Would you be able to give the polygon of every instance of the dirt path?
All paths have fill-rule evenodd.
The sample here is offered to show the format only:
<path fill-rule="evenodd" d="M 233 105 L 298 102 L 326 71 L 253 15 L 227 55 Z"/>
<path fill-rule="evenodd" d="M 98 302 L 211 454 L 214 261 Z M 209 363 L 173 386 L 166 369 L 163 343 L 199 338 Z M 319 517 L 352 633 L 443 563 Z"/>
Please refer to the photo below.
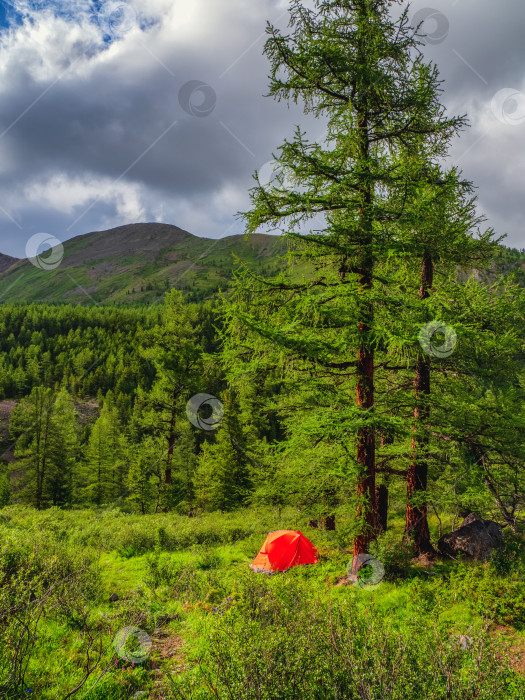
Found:
<path fill-rule="evenodd" d="M 167 669 L 174 678 L 187 667 L 183 651 L 184 641 L 182 637 L 173 633 L 168 630 L 158 630 L 152 637 L 153 644 L 152 655 L 152 661 L 155 687 L 150 697 L 154 700 L 161 700 L 167 697 L 166 693 L 171 687 L 169 682 L 165 675 Z"/>

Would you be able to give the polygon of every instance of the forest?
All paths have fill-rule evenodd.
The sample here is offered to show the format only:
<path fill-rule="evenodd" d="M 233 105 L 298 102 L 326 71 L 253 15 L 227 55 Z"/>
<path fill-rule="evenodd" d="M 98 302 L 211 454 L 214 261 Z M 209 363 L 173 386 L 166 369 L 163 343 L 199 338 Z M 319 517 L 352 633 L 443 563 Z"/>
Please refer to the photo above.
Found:
<path fill-rule="evenodd" d="M 288 34 L 268 24 L 265 51 L 270 67 L 270 97 L 299 104 L 328 125 L 324 142 L 312 141 L 301 127 L 277 148 L 274 179 L 268 185 L 254 175 L 250 210 L 240 214 L 247 237 L 269 227 L 286 241 L 285 263 L 275 275 L 264 275 L 233 259 L 231 284 L 199 302 L 175 287 L 166 292 L 162 305 L 74 305 L 4 302 L 0 307 L 0 407 L 0 495 L 0 697 L 83 698 L 317 698 L 408 699 L 525 698 L 525 296 L 523 252 L 508 248 L 479 212 L 474 183 L 446 161 L 453 139 L 468 127 L 467 115 L 450 116 L 442 103 L 438 67 L 426 61 L 406 10 L 395 20 L 387 0 L 319 0 L 314 11 L 293 0 Z M 320 563 L 268 576 L 252 574 L 247 567 L 269 532 L 281 529 L 301 530 L 316 546 Z M 473 513 L 498 524 L 502 544 L 486 560 L 444 555 L 440 539 Z M 351 562 L 366 555 L 381 563 L 384 576 L 373 586 L 366 565 L 352 584 Z M 126 654 L 114 642 L 123 629 L 135 646 Z"/>
<path fill-rule="evenodd" d="M 258 280 L 249 304 L 238 301 L 246 282 L 223 299 L 199 304 L 187 303 L 179 290 L 169 291 L 162 308 L 82 308 L 67 306 L 5 305 L 0 308 L 2 347 L 2 399 L 16 399 L 3 444 L 4 460 L 1 505 L 15 502 L 36 507 L 118 507 L 140 513 L 229 510 L 255 503 L 293 505 L 306 508 L 311 519 L 327 519 L 330 527 L 353 506 L 357 470 L 349 449 L 357 425 L 352 383 L 355 363 L 345 359 L 350 347 L 344 340 L 337 352 L 334 332 L 353 325 L 335 314 L 322 322 L 308 320 L 289 337 L 270 338 L 270 329 L 289 327 L 293 318 L 268 316 L 268 294 L 284 297 L 289 281 Z M 437 515 L 453 510 L 457 518 L 481 507 L 515 531 L 524 509 L 522 384 L 523 288 L 511 282 L 483 285 L 471 278 L 460 284 L 454 271 L 435 283 L 447 301 L 433 300 L 439 311 L 425 317 L 409 299 L 396 301 L 405 311 L 394 320 L 384 319 L 380 332 L 390 337 L 390 348 L 376 349 L 376 487 L 390 490 L 393 499 L 415 477 L 414 424 L 422 410 L 426 411 L 424 443 L 427 487 L 418 489 L 432 495 L 430 506 Z M 216 397 L 224 411 L 220 424 L 207 431 L 193 425 L 187 417 L 187 402 L 202 391 Z M 432 383 L 422 408 L 413 392 L 418 360 L 426 363 Z M 409 493 L 415 507 L 415 536 L 426 519 L 426 503 L 415 504 L 420 495 Z M 430 317 L 444 319 L 423 346 L 419 333 Z M 265 323 L 267 331 L 264 335 L 239 320 L 247 308 L 253 315 L 249 323 Z M 307 301 L 312 310 L 321 308 L 316 300 Z M 454 332 L 454 348 L 446 346 Z M 416 539 L 419 554 L 426 547 Z"/>

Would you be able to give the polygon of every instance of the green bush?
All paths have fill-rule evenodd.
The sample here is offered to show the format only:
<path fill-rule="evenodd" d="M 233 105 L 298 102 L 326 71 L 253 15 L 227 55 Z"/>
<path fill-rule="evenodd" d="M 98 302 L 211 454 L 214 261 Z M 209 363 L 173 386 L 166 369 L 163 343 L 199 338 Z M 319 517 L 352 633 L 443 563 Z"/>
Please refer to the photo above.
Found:
<path fill-rule="evenodd" d="M 402 578 L 409 578 L 418 575 L 411 563 L 413 556 L 413 548 L 411 544 L 401 539 L 399 532 L 392 531 L 388 531 L 381 535 L 376 542 L 371 543 L 369 553 L 381 562 L 385 569 L 385 580 L 392 581 Z"/>
<path fill-rule="evenodd" d="M 90 558 L 58 543 L 47 535 L 35 535 L 30 542 L 22 533 L 14 532 L 5 538 L 0 550 L 0 636 L 2 640 L 0 647 L 0 697 L 17 698 L 28 687 L 38 685 L 38 670 L 34 659 L 42 653 L 40 648 L 42 632 L 50 621 L 76 631 L 85 629 L 87 615 L 87 606 L 97 599 L 100 582 L 99 571 Z"/>
<path fill-rule="evenodd" d="M 470 564 L 459 565 L 451 574 L 451 583 L 450 587 L 455 596 L 459 596 L 466 601 L 471 610 L 481 616 L 502 624 L 512 625 L 519 629 L 525 629 L 525 582 L 521 573 L 515 572 L 505 577 L 498 574 L 494 567 L 488 564 Z"/>
<path fill-rule="evenodd" d="M 184 515 L 162 513 L 146 516 L 125 513 L 115 509 L 62 511 L 56 508 L 45 511 L 38 511 L 30 507 L 20 506 L 7 506 L 1 510 L 0 531 L 15 527 L 24 531 L 29 536 L 36 532 L 47 532 L 55 538 L 68 543 L 75 547 L 90 548 L 101 551 L 116 551 L 129 558 L 160 548 L 167 551 L 182 551 L 197 545 L 210 546 L 239 542 L 254 535 L 258 543 L 262 542 L 268 531 L 280 528 L 295 527 L 296 513 L 283 511 L 278 521 L 272 509 L 260 512 L 253 509 L 224 514 L 210 513 L 190 518 Z"/>
<path fill-rule="evenodd" d="M 525 538 L 516 536 L 511 533 L 505 533 L 504 538 L 504 547 L 500 550 L 494 552 L 491 559 L 491 567 L 494 572 L 499 575 L 520 574 L 525 576 Z"/>
<path fill-rule="evenodd" d="M 197 568 L 201 570 L 206 571 L 212 569 L 216 569 L 220 567 L 221 563 L 221 558 L 215 551 L 211 550 L 210 551 L 206 551 L 198 558 L 197 563 Z"/>
<path fill-rule="evenodd" d="M 146 557 L 146 562 L 147 572 L 145 578 L 146 583 L 153 588 L 157 588 L 160 586 L 174 586 L 184 573 L 184 566 L 179 562 L 174 562 L 170 555 L 165 553 L 159 554 L 151 554 Z"/>
<path fill-rule="evenodd" d="M 131 694 L 148 687 L 150 684 L 148 673 L 144 668 L 136 667 L 113 670 L 105 675 L 86 695 L 79 695 L 87 700 L 126 700 L 134 696 Z M 88 684 L 88 687 L 93 684 Z M 148 693 L 144 696 L 147 697 Z"/>
<path fill-rule="evenodd" d="M 414 616 L 402 629 L 378 614 L 373 603 L 362 609 L 353 596 L 337 601 L 316 596 L 289 579 L 277 578 L 244 578 L 230 607 L 217 608 L 202 624 L 201 639 L 205 640 L 199 649 L 192 672 L 174 684 L 176 696 L 200 700 L 211 697 L 268 700 L 319 700 L 323 699 L 374 700 L 462 700 L 475 697 L 481 700 L 525 699 L 525 690 L 520 678 L 505 665 L 498 662 L 488 637 L 481 635 L 473 638 L 471 649 L 465 650 L 446 633 L 437 631 L 425 617 Z"/>

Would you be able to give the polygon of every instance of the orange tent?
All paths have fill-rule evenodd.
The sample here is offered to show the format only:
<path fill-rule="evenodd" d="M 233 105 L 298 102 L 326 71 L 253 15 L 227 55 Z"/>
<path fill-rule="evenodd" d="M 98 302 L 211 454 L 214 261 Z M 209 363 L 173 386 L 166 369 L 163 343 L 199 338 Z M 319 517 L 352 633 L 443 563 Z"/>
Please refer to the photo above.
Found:
<path fill-rule="evenodd" d="M 300 531 L 280 530 L 269 533 L 260 551 L 250 566 L 254 572 L 284 571 L 293 566 L 317 563 L 317 551 L 309 540 Z"/>

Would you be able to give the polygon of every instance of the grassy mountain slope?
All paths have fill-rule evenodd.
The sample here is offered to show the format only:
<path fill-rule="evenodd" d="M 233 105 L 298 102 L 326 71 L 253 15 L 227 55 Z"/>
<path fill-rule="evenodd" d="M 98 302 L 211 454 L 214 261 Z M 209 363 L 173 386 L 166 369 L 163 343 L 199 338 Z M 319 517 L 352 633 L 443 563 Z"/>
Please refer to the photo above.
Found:
<path fill-rule="evenodd" d="M 173 225 L 154 223 L 139 223 L 82 235 L 65 242 L 63 259 L 57 268 L 51 270 L 41 269 L 27 260 L 20 260 L 0 254 L 0 302 L 30 302 L 92 304 L 116 303 L 120 304 L 141 303 L 149 304 L 159 302 L 167 289 L 176 286 L 184 290 L 194 302 L 213 296 L 221 288 L 226 288 L 231 280 L 237 257 L 258 274 L 271 276 L 285 265 L 282 256 L 287 248 L 280 237 L 256 234 L 247 239 L 240 235 L 232 236 L 217 240 L 198 237 Z M 502 246 L 488 271 L 476 273 L 487 283 L 513 274 L 518 282 L 525 286 L 525 253 Z M 44 263 L 48 253 L 42 255 Z"/>
<path fill-rule="evenodd" d="M 271 274 L 282 265 L 278 257 L 286 251 L 283 241 L 275 236 L 256 234 L 247 240 L 242 236 L 232 236 L 217 240 L 197 237 L 175 226 L 155 223 L 142 223 L 123 226 L 106 231 L 95 232 L 76 237 L 64 243 L 64 256 L 59 266 L 51 270 L 41 269 L 27 260 L 18 260 L 4 256 L 0 257 L 0 302 L 93 303 L 152 303 L 161 299 L 166 289 L 175 286 L 185 289 L 195 301 L 211 296 L 221 287 L 226 287 L 231 279 L 236 257 L 249 264 L 258 273 Z M 45 262 L 47 250 L 41 258 Z"/>

